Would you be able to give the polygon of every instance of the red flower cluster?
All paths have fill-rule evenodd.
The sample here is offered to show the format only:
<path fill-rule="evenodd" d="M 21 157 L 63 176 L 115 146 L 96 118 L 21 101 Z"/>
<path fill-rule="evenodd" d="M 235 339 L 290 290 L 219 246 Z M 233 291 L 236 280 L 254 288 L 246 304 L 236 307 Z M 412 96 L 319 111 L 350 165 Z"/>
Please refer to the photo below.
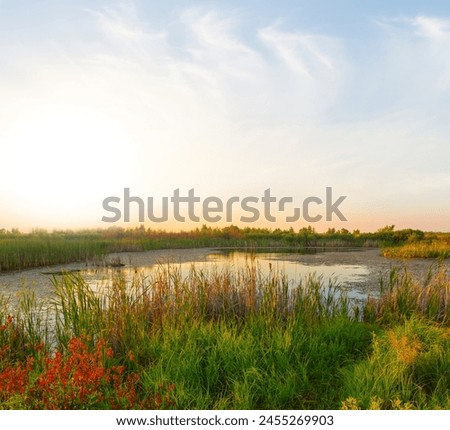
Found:
<path fill-rule="evenodd" d="M 5 330 L 12 325 L 13 321 L 13 317 L 12 315 L 8 315 L 6 319 L 6 320 L 5 324 L 0 325 L 0 332 Z"/>
<path fill-rule="evenodd" d="M 111 348 L 106 347 L 105 342 L 100 340 L 91 352 L 83 339 L 74 338 L 69 341 L 67 351 L 64 355 L 58 351 L 53 355 L 38 353 L 43 348 L 37 347 L 37 358 L 29 357 L 26 362 L 4 367 L 0 374 L 0 401 L 5 402 L 20 394 L 24 407 L 36 409 L 54 409 L 119 408 L 123 409 L 136 407 L 137 400 L 136 387 L 139 377 L 134 373 L 127 374 L 123 366 L 108 365 L 111 361 L 113 353 Z"/>

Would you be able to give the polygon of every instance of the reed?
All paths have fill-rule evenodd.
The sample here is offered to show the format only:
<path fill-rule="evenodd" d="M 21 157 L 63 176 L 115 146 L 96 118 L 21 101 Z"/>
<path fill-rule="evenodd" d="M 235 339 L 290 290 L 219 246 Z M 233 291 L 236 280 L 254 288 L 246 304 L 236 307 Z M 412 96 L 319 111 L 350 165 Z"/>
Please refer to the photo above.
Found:
<path fill-rule="evenodd" d="M 444 240 L 422 241 L 409 243 L 398 246 L 392 247 L 387 247 L 382 250 L 382 255 L 386 257 L 405 258 L 432 258 L 441 259 L 450 258 L 450 243 L 448 239 Z"/>
<path fill-rule="evenodd" d="M 413 315 L 417 315 L 428 318 L 427 320 L 446 325 L 450 324 L 450 288 L 449 275 L 444 266 L 439 264 L 431 267 L 425 280 L 414 279 L 406 269 L 393 268 L 387 280 L 381 280 L 380 289 L 381 297 L 368 299 L 363 309 L 364 317 L 366 321 L 376 322 L 380 324 L 390 324 L 398 322 Z"/>
<path fill-rule="evenodd" d="M 37 267 L 81 261 L 85 261 L 99 257 L 105 254 L 108 250 L 108 244 L 104 241 L 92 238 L 86 238 L 74 236 L 64 237 L 54 235 L 44 236 L 21 235 L 13 238 L 2 238 L 0 235 L 0 271 L 7 271 Z"/>

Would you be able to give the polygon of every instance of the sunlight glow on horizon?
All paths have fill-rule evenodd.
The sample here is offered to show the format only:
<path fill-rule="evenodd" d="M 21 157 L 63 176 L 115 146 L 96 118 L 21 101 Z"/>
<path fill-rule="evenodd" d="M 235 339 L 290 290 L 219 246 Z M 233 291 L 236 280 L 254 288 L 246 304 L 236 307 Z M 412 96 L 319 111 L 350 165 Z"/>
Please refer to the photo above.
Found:
<path fill-rule="evenodd" d="M 126 143 L 129 138 L 112 119 L 83 106 L 57 104 L 41 106 L 22 115 L 19 121 L 11 126 L 6 137 L 7 145 L 3 151 L 5 158 L 11 160 L 3 169 L 2 174 L 10 179 L 8 190 L 10 200 L 22 211 L 31 213 L 38 223 L 43 223 L 50 214 L 57 217 L 65 217 L 69 212 L 74 219 L 83 215 L 83 211 L 89 211 L 89 205 L 80 206 L 80 202 L 89 202 L 94 205 L 107 189 L 113 189 L 121 184 L 124 175 L 129 177 L 132 167 L 132 157 L 127 156 L 128 151 Z"/>

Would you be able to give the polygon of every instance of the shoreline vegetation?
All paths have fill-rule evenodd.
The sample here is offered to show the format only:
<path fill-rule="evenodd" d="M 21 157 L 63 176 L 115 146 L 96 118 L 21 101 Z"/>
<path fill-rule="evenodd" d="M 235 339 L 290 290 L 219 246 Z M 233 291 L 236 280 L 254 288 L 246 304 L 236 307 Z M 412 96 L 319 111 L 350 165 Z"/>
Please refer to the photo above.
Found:
<path fill-rule="evenodd" d="M 337 230 L 330 228 L 327 232 L 319 233 L 311 227 L 303 228 L 297 231 L 289 230 L 253 228 L 240 228 L 232 225 L 221 229 L 204 226 L 191 231 L 171 232 L 147 229 L 141 227 L 132 229 L 112 228 L 104 230 L 62 231 L 48 232 L 44 230 L 34 230 L 30 233 L 22 233 L 17 230 L 8 231 L 0 228 L 0 271 L 20 270 L 37 267 L 98 259 L 110 253 L 175 248 L 242 248 L 246 249 L 269 248 L 282 248 L 297 249 L 343 247 L 379 247 L 383 256 L 395 258 L 450 258 L 450 233 L 425 232 L 409 229 L 395 230 L 393 226 L 387 226 L 371 233 L 366 233 L 355 230 L 351 232 L 345 229 Z"/>
<path fill-rule="evenodd" d="M 78 273 L 54 277 L 55 295 L 50 305 L 39 304 L 31 293 L 24 293 L 13 313 L 5 299 L 0 300 L 0 409 L 264 409 L 277 410 L 310 409 L 450 409 L 450 278 L 444 267 L 434 266 L 426 280 L 416 280 L 408 272 L 395 269 L 380 284 L 380 295 L 358 303 L 350 301 L 335 283 L 323 284 L 322 279 L 311 275 L 293 289 L 284 274 L 275 270 L 264 276 L 252 259 L 244 269 L 221 272 L 204 272 L 193 267 L 188 275 L 183 277 L 177 268 L 163 265 L 150 277 L 136 277 L 128 282 L 119 272 L 112 276 L 100 292 L 92 289 Z"/>

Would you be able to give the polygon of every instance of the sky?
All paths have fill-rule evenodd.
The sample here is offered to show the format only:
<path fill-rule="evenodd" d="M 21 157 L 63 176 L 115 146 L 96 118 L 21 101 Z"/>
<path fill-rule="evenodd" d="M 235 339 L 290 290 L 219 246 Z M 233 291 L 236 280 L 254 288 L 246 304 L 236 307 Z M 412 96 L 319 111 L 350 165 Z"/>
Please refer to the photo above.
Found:
<path fill-rule="evenodd" d="M 163 197 L 172 198 L 176 189 L 185 197 L 192 188 L 201 201 L 195 206 L 201 216 L 203 200 L 213 196 L 225 203 L 232 197 L 256 197 L 261 215 L 257 221 L 240 222 L 245 209 L 233 208 L 232 219 L 211 223 L 218 228 L 231 223 L 245 227 L 300 228 L 310 225 L 322 232 L 330 227 L 373 231 L 386 225 L 432 231 L 450 231 L 450 5 L 445 1 L 243 1 L 127 1 L 0 0 L 0 229 L 72 229 L 139 225 L 137 202 L 131 203 L 130 222 L 125 222 L 125 189 L 149 206 L 147 198 L 152 196 L 155 214 L 162 213 Z M 179 230 L 199 227 L 205 221 L 175 221 L 171 215 L 167 223 L 150 222 L 145 212 L 143 223 L 146 227 Z M 276 202 L 271 207 L 275 220 L 265 218 L 261 198 L 267 188 L 276 199 L 292 198 L 286 214 Z M 346 220 L 342 220 L 334 213 L 326 220 L 326 188 L 332 188 L 333 201 L 345 195 L 338 208 Z M 321 215 L 320 221 L 308 222 L 302 202 L 309 198 L 321 199 L 309 204 L 309 215 Z M 296 222 L 285 220 L 297 206 L 302 210 Z M 122 213 L 116 222 L 104 222 L 112 215 L 111 206 Z M 105 207 L 105 200 L 111 197 L 119 200 Z"/>

